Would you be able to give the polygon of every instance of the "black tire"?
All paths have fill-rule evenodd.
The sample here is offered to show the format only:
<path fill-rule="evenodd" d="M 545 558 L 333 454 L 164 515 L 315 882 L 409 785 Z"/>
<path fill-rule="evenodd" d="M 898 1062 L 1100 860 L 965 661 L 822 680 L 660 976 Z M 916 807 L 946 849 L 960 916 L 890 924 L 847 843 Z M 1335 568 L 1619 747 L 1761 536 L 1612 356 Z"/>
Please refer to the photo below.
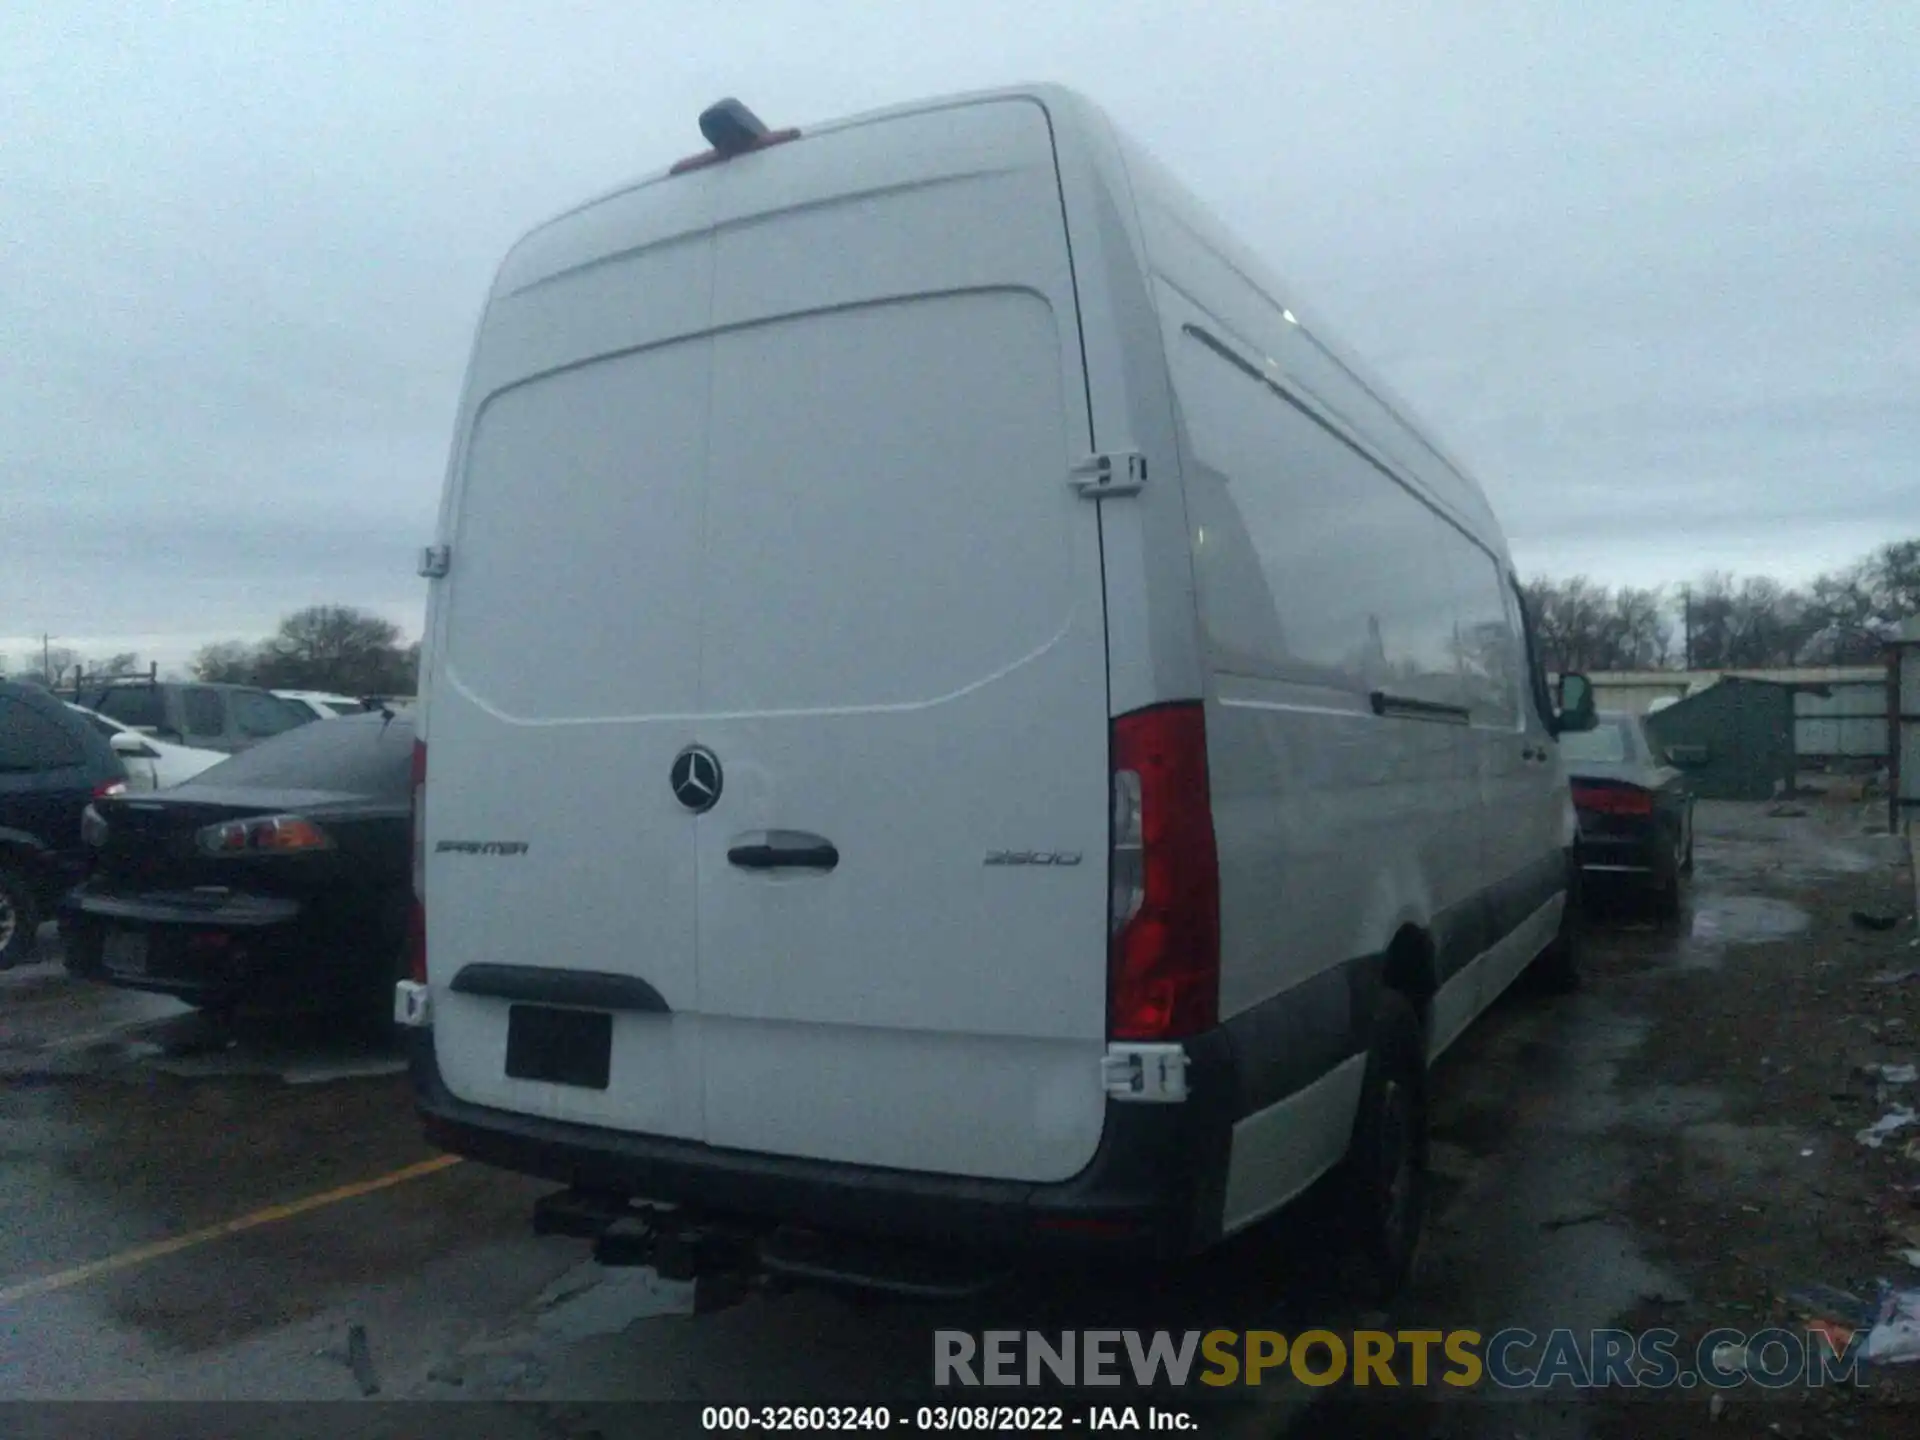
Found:
<path fill-rule="evenodd" d="M 1336 1201 L 1347 1233 L 1349 1258 L 1364 1299 L 1382 1304 L 1407 1285 L 1417 1262 L 1428 1196 L 1427 1071 L 1424 1031 L 1412 1005 L 1401 993 L 1386 991 L 1376 1012 L 1353 1137 L 1338 1178 Z"/>
<path fill-rule="evenodd" d="M 1548 994 L 1569 994 L 1580 986 L 1583 912 L 1578 868 L 1570 864 L 1568 884 L 1559 925 L 1554 938 L 1535 960 L 1532 967 L 1533 979 Z"/>
<path fill-rule="evenodd" d="M 26 962 L 34 953 L 40 921 L 39 909 L 32 890 L 21 872 L 9 865 L 0 864 L 0 970 L 10 969 Z"/>

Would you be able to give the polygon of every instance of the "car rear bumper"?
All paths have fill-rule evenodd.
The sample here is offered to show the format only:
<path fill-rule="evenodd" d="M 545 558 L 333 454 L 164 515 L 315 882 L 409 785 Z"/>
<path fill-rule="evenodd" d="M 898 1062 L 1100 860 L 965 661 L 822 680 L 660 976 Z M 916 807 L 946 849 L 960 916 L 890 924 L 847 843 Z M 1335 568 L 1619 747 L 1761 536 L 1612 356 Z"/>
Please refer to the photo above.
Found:
<path fill-rule="evenodd" d="M 107 894 L 84 886 L 69 895 L 58 911 L 69 970 L 82 977 L 123 988 L 173 996 L 202 1006 L 218 1007 L 243 1004 L 303 1005 L 357 1000 L 358 990 L 344 983 L 364 970 L 389 975 L 394 965 L 378 958 L 395 947 L 372 927 L 344 931 L 298 901 L 281 897 L 236 895 L 216 905 L 202 897 Z M 108 934 L 115 931 L 135 931 L 146 938 L 146 964 L 139 972 L 110 968 L 105 955 Z"/>
<path fill-rule="evenodd" d="M 1626 882 L 1663 883 L 1671 877 L 1676 867 L 1672 850 L 1663 837 L 1652 833 L 1627 835 L 1582 836 L 1575 847 L 1576 858 L 1584 874 L 1595 876 L 1615 876 Z"/>
<path fill-rule="evenodd" d="M 934 1175 L 738 1151 L 566 1122 L 474 1105 L 451 1095 L 440 1073 L 431 1029 L 409 1031 L 411 1071 L 428 1141 L 461 1156 L 584 1190 L 667 1203 L 750 1221 L 796 1224 L 828 1232 L 936 1245 L 983 1256 L 1056 1259 L 1135 1257 L 1171 1260 L 1217 1239 L 1231 1130 L 1232 1054 L 1223 1031 L 1188 1042 L 1190 1096 L 1179 1104 L 1109 1101 L 1103 1138 L 1091 1163 L 1069 1182 L 1042 1184 Z"/>

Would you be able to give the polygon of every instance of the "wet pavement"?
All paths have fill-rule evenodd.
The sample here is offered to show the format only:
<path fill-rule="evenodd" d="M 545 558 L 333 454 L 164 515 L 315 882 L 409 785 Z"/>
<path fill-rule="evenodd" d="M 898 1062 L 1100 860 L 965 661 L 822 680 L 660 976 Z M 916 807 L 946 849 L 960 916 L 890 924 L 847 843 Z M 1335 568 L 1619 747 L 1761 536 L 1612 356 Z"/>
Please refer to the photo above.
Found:
<path fill-rule="evenodd" d="M 1036 1284 L 967 1307 L 857 1306 L 822 1294 L 761 1297 L 719 1314 L 692 1316 L 691 1291 L 642 1271 L 599 1271 L 578 1242 L 532 1237 L 526 1215 L 543 1186 L 461 1163 L 439 1165 L 420 1139 L 403 1075 L 383 1036 L 262 1022 L 222 1035 L 176 1004 L 71 981 L 50 962 L 0 979 L 0 1398 L 365 1399 L 371 1377 L 380 1399 L 522 1400 L 511 1423 L 543 1436 L 615 1431 L 573 1409 L 586 1401 L 646 1399 L 723 1403 L 927 1399 L 934 1328 L 1347 1328 L 1362 1322 L 1329 1255 L 1330 1220 L 1319 1197 L 1179 1278 L 1116 1275 Z M 1602 1327 L 1626 1315 L 1685 1314 L 1694 1299 L 1634 1200 L 1654 1150 L 1753 1178 L 1804 1148 L 1801 1129 L 1738 1117 L 1714 1078 L 1653 1078 L 1653 1045 L 1671 987 L 1725 984 L 1757 951 L 1805 943 L 1815 918 L 1794 896 L 1845 877 L 1865 884 L 1897 862 L 1891 838 L 1753 807 L 1701 806 L 1694 894 L 1680 923 L 1664 926 L 1603 895 L 1582 992 L 1556 1000 L 1522 982 L 1456 1045 L 1435 1074 L 1433 1231 L 1418 1282 L 1385 1319 L 1390 1328 Z M 1431 1394 L 1309 1394 L 1297 1387 L 1204 1402 L 1208 1433 L 1557 1437 L 1593 1434 L 1593 1408 L 1561 1395 L 1469 1407 Z"/>

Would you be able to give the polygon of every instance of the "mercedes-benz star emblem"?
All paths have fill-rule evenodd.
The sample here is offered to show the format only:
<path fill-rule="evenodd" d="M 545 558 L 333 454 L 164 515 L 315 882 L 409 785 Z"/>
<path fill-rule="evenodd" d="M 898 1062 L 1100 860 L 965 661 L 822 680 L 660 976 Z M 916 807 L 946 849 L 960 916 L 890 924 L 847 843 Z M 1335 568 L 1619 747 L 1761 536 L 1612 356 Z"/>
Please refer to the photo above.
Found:
<path fill-rule="evenodd" d="M 722 770 L 717 756 L 705 746 L 693 745 L 685 748 L 676 756 L 670 771 L 670 785 L 677 799 L 689 810 L 698 813 L 710 810 L 717 802 L 722 792 Z"/>

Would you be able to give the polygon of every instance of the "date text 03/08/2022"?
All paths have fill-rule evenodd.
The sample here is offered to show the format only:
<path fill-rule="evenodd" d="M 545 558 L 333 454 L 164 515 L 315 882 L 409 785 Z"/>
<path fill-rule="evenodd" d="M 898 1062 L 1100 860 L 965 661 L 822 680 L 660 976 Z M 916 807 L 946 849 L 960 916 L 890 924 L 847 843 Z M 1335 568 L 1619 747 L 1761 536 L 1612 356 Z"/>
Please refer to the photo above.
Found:
<path fill-rule="evenodd" d="M 1124 1405 L 1076 1407 L 1057 1406 L 923 1405 L 896 1413 L 885 1406 L 811 1406 L 708 1406 L 702 1410 L 702 1428 L 709 1431 L 760 1432 L 833 1431 L 884 1431 L 1001 1433 L 1008 1431 L 1060 1432 L 1131 1431 L 1192 1432 L 1199 1428 L 1193 1416 L 1186 1411 Z"/>

